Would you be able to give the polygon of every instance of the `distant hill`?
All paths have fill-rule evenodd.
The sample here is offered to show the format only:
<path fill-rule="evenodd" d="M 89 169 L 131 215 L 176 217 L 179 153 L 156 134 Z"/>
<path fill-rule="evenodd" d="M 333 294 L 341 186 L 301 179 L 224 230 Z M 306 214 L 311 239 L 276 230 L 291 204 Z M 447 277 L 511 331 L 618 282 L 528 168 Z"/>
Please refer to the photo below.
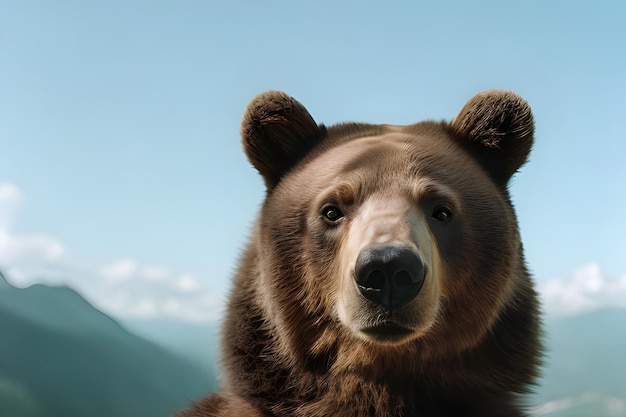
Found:
<path fill-rule="evenodd" d="M 71 288 L 36 285 L 23 289 L 11 287 L 0 277 L 0 379 L 0 414 L 5 417 L 165 417 L 188 404 L 191 399 L 196 399 L 217 388 L 214 375 L 185 358 L 129 332 L 115 321 L 92 306 Z"/>
<path fill-rule="evenodd" d="M 544 374 L 534 399 L 536 404 L 546 404 L 539 415 L 553 417 L 626 417 L 626 309 L 605 309 L 581 315 L 558 318 L 548 317 L 545 324 L 547 353 Z"/>
<path fill-rule="evenodd" d="M 119 321 L 131 332 L 154 342 L 193 361 L 197 364 L 207 369 L 215 369 L 219 360 L 219 323 L 198 323 L 169 318 L 153 318 L 149 319 L 133 318 L 120 318 Z"/>

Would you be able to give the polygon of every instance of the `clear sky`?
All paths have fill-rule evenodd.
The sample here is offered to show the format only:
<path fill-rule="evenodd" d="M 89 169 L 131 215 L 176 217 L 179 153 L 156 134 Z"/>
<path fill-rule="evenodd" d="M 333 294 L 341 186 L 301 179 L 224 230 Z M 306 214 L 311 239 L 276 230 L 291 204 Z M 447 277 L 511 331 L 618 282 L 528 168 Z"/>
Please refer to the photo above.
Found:
<path fill-rule="evenodd" d="M 536 143 L 530 162 L 513 180 L 511 189 L 518 213 L 529 265 L 552 307 L 571 310 L 592 305 L 624 303 L 626 296 L 626 80 L 626 3 L 621 1 L 587 2 L 558 1 L 478 2 L 269 1 L 75 0 L 0 0 L 0 266 L 15 285 L 24 286 L 35 282 L 71 284 L 102 309 L 117 315 L 169 315 L 198 319 L 218 317 L 236 260 L 263 196 L 263 183 L 241 153 L 238 131 L 242 112 L 253 95 L 268 89 L 284 90 L 302 102 L 318 122 L 329 124 L 343 121 L 406 124 L 426 119 L 451 119 L 474 93 L 491 88 L 513 89 L 531 103 L 536 121 Z"/>

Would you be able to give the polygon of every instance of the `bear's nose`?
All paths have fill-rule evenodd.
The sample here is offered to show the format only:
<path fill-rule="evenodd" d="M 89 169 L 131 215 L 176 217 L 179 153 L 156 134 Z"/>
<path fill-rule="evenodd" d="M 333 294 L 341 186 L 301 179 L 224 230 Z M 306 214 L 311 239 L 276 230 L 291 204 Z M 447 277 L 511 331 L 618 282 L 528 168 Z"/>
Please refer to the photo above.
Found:
<path fill-rule="evenodd" d="M 418 295 L 423 283 L 425 274 L 424 266 L 417 253 L 407 247 L 398 245 L 373 245 L 362 250 L 358 257 L 355 267 L 355 280 L 362 295 L 369 300 L 382 305 L 391 311 L 395 310 L 407 304 Z"/>

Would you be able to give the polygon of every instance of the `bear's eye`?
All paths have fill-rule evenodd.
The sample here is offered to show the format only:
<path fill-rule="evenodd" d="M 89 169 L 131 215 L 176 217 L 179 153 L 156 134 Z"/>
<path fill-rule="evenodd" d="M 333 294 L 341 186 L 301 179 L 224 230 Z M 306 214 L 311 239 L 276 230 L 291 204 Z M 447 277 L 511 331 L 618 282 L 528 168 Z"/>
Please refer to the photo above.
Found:
<path fill-rule="evenodd" d="M 337 207 L 333 205 L 326 205 L 322 210 L 321 214 L 323 215 L 325 219 L 331 222 L 336 222 L 343 218 L 344 216 L 343 212 Z"/>
<path fill-rule="evenodd" d="M 447 206 L 445 205 L 439 205 L 434 208 L 431 217 L 435 220 L 442 223 L 448 221 L 452 218 L 452 213 L 451 209 Z"/>

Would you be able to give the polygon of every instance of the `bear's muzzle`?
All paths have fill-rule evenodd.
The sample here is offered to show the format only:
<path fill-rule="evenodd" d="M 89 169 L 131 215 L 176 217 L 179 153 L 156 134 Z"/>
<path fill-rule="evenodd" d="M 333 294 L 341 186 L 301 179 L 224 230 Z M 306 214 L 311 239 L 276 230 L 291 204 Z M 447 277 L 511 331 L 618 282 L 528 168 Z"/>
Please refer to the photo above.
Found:
<path fill-rule="evenodd" d="M 390 311 L 396 310 L 406 305 L 414 299 L 420 291 L 424 282 L 425 274 L 425 267 L 419 255 L 411 248 L 401 245 L 383 245 L 377 244 L 368 246 L 361 251 L 356 261 L 354 277 L 359 291 L 366 299 L 383 306 Z"/>

